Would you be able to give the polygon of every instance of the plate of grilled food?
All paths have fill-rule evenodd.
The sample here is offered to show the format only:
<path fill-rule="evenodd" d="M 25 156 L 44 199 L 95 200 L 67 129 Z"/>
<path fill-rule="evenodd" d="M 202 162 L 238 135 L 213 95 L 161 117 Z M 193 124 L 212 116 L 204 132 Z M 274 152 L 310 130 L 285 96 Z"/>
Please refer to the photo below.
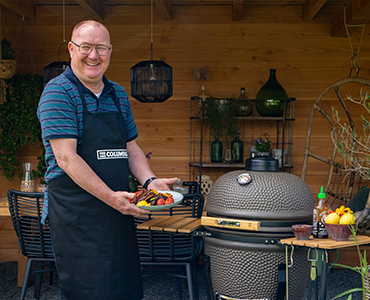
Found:
<path fill-rule="evenodd" d="M 131 201 L 131 203 L 143 209 L 151 211 L 155 211 L 167 209 L 171 207 L 180 203 L 183 199 L 183 194 L 173 191 L 157 191 L 153 189 L 151 190 L 144 190 L 136 192 L 134 197 Z"/>

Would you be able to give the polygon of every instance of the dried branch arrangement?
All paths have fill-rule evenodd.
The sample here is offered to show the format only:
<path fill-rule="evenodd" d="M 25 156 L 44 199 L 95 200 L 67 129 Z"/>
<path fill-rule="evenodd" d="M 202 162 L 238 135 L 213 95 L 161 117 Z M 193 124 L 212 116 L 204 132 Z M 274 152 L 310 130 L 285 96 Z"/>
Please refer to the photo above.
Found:
<path fill-rule="evenodd" d="M 199 67 L 195 66 L 192 72 L 193 80 L 198 81 L 205 80 L 207 79 L 209 70 L 208 71 L 208 66 L 203 67 Z"/>
<path fill-rule="evenodd" d="M 332 108 L 333 118 L 337 126 L 331 133 L 332 140 L 336 149 L 344 159 L 344 168 L 348 171 L 356 171 L 363 179 L 370 179 L 370 121 L 365 116 L 361 115 L 362 121 L 361 127 L 362 129 L 362 133 L 356 131 L 354 127 L 343 122 L 341 122 L 341 114 L 334 108 Z M 347 95 L 347 99 L 354 103 L 362 106 L 370 116 L 370 91 L 363 93 L 361 89 L 360 95 L 360 99 L 354 99 L 351 95 Z"/>

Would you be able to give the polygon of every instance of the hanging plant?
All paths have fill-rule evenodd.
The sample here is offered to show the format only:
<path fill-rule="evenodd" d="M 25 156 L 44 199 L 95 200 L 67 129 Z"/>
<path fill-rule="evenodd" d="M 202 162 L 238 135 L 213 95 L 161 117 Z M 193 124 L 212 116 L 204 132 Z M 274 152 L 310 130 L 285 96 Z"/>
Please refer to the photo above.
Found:
<path fill-rule="evenodd" d="M 16 156 L 18 150 L 26 145 L 34 145 L 37 141 L 41 141 L 41 131 L 39 122 L 36 113 L 39 101 L 43 88 L 43 79 L 40 75 L 22 74 L 16 74 L 11 78 L 6 80 L 7 86 L 6 102 L 0 104 L 0 166 L 1 172 L 7 179 L 12 180 L 16 174 L 20 174 L 21 168 Z M 44 154 L 38 157 L 39 163 L 38 170 L 35 174 L 35 179 L 43 175 Z"/>
<path fill-rule="evenodd" d="M 222 98 L 222 99 L 210 97 L 204 101 L 204 114 L 206 123 L 209 125 L 211 136 L 214 138 L 219 138 L 224 135 L 233 139 L 235 134 L 235 131 L 237 127 L 237 112 L 239 107 L 237 101 L 235 101 L 235 98 Z"/>

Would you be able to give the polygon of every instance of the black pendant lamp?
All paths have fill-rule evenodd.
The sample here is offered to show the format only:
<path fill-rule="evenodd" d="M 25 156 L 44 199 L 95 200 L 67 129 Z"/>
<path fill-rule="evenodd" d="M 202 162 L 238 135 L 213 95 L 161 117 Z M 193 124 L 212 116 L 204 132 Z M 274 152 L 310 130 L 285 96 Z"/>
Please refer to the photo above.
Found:
<path fill-rule="evenodd" d="M 153 0 L 151 0 L 151 56 L 149 61 L 142 61 L 138 63 L 131 68 L 131 96 L 141 102 L 146 103 L 164 102 L 165 101 L 172 96 L 173 91 L 172 74 L 172 67 L 166 63 L 160 60 L 153 60 Z"/>
<path fill-rule="evenodd" d="M 53 62 L 46 66 L 43 70 L 43 78 L 44 86 L 53 78 L 59 75 L 64 72 L 66 68 L 70 63 L 69 61 L 60 61 L 60 51 L 62 46 L 64 45 L 68 46 L 68 44 L 65 39 L 65 0 L 63 0 L 63 41 L 58 50 L 58 61 Z"/>
<path fill-rule="evenodd" d="M 59 75 L 64 72 L 67 67 L 70 63 L 69 61 L 60 61 L 60 49 L 64 44 L 68 43 L 64 41 L 60 46 L 58 52 L 58 61 L 53 62 L 46 66 L 43 70 L 43 78 L 44 86 L 53 78 Z"/>

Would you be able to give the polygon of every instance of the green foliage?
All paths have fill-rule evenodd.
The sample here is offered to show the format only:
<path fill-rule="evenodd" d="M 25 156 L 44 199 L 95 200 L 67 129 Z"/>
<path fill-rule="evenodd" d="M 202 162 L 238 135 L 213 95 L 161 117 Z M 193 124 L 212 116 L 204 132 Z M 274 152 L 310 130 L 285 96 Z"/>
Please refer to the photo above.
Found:
<path fill-rule="evenodd" d="M 262 152 L 269 152 L 271 148 L 271 142 L 268 137 L 264 137 L 266 138 L 260 138 L 255 140 L 255 146 L 257 151 Z"/>
<path fill-rule="evenodd" d="M 36 115 L 38 104 L 43 88 L 43 79 L 40 75 L 22 74 L 16 74 L 11 78 L 7 80 L 8 90 L 6 97 L 6 101 L 0 105 L 0 168 L 2 173 L 7 179 L 12 180 L 16 174 L 21 172 L 20 164 L 17 160 L 16 156 L 19 149 L 26 145 L 34 145 L 37 141 L 41 141 L 41 131 L 39 122 Z M 37 158 L 40 160 L 41 166 L 37 166 L 42 168 L 43 160 L 43 155 Z M 42 174 L 36 172 L 35 174 L 36 178 Z"/>
<path fill-rule="evenodd" d="M 233 138 L 237 129 L 237 114 L 239 107 L 239 105 L 235 98 L 218 98 L 208 97 L 204 102 L 204 114 L 206 121 L 209 125 L 211 134 L 215 139 L 220 137 L 223 135 Z"/>
<path fill-rule="evenodd" d="M 344 169 L 347 171 L 355 172 L 363 178 L 366 179 L 370 179 L 370 123 L 368 119 L 361 114 L 361 128 L 363 130 L 356 131 L 353 125 L 341 122 L 341 114 L 334 108 L 332 108 L 334 121 L 336 126 L 332 132 L 332 140 L 337 151 L 344 159 Z M 370 114 L 370 91 L 364 92 L 361 91 L 360 96 L 360 100 L 353 99 L 350 95 L 346 97 L 352 102 L 360 105 L 364 108 L 366 112 Z"/>
<path fill-rule="evenodd" d="M 7 60 L 11 60 L 15 58 L 15 51 L 11 46 L 10 42 L 4 38 L 1 43 L 1 55 L 2 59 Z"/>
<path fill-rule="evenodd" d="M 338 266 L 352 270 L 359 273 L 361 275 L 362 281 L 362 288 L 356 288 L 348 290 L 334 297 L 333 300 L 344 296 L 349 295 L 347 299 L 347 300 L 351 300 L 352 298 L 352 294 L 356 292 L 362 292 L 363 300 L 367 299 L 366 298 L 366 292 L 370 292 L 370 291 L 366 290 L 365 284 L 365 280 L 369 280 L 368 279 L 364 277 L 369 275 L 369 270 L 370 266 L 367 264 L 366 251 L 365 249 L 363 255 L 361 253 L 357 237 L 357 227 L 350 224 L 349 226 L 352 234 L 354 237 L 356 244 L 358 254 L 360 263 L 360 266 L 351 267 L 346 265 L 338 264 L 333 264 L 334 266 Z"/>

